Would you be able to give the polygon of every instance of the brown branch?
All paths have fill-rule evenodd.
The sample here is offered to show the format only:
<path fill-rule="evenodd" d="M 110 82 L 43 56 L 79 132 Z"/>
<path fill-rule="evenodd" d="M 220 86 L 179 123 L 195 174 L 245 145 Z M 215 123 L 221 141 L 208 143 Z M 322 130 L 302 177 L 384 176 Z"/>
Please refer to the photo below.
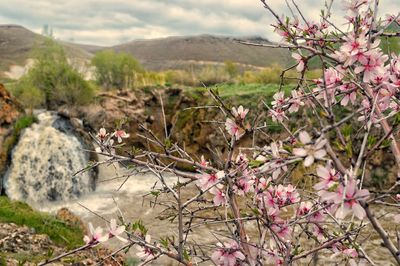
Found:
<path fill-rule="evenodd" d="M 364 202 L 366 201 L 359 201 L 361 205 L 365 210 L 367 216 L 373 227 L 383 241 L 384 246 L 389 250 L 399 265 L 400 265 L 400 256 L 399 251 L 389 238 L 389 236 L 385 230 L 373 214 L 370 209 L 368 203 Z"/>

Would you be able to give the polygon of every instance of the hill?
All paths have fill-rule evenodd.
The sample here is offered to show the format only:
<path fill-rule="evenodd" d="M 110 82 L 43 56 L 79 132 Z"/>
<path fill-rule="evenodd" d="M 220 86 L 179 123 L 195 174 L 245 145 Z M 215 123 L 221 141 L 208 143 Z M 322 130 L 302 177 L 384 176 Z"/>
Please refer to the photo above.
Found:
<path fill-rule="evenodd" d="M 28 57 L 30 52 L 38 40 L 40 43 L 40 37 L 43 38 L 43 37 L 28 30 L 23 27 L 16 25 L 2 25 L 0 28 L 0 71 L 6 70 L 10 65 L 17 64 L 23 64 Z"/>
<path fill-rule="evenodd" d="M 196 67 L 206 65 L 218 65 L 228 60 L 240 64 L 245 68 L 265 67 L 274 64 L 286 66 L 290 60 L 290 56 L 287 50 L 248 46 L 238 43 L 237 40 L 231 37 L 224 37 L 208 35 L 198 35 L 200 36 L 170 37 L 157 39 L 141 40 L 136 40 L 131 42 L 110 47 L 105 47 L 72 43 L 63 41 L 57 41 L 65 47 L 67 55 L 75 65 L 77 61 L 81 64 L 88 61 L 92 57 L 95 52 L 105 49 L 112 49 L 116 51 L 122 51 L 134 55 L 143 65 L 148 70 L 186 69 L 189 67 Z M 14 65 L 12 72 L 24 72 L 25 68 L 15 66 L 25 66 L 28 58 L 32 56 L 32 48 L 42 45 L 46 37 L 35 33 L 19 25 L 0 25 L 0 73 L 7 71 Z M 248 40 L 258 42 L 270 43 L 268 40 L 260 38 L 243 38 L 240 40 Z"/>
<path fill-rule="evenodd" d="M 0 25 L 0 73 L 9 70 L 11 66 L 20 65 L 26 65 L 26 60 L 32 56 L 32 52 L 35 47 L 40 47 L 45 41 L 46 37 L 35 33 L 19 25 Z M 91 52 L 99 48 L 94 46 L 82 45 L 77 45 L 67 42 L 59 41 L 65 48 L 68 57 L 70 58 L 82 60 L 87 60 L 91 58 L 92 54 Z"/>
<path fill-rule="evenodd" d="M 274 64 L 285 66 L 289 63 L 290 55 L 286 49 L 276 49 L 270 48 L 249 46 L 238 43 L 236 39 L 231 37 L 223 37 L 208 35 L 201 35 L 197 36 L 173 37 L 145 40 L 137 40 L 127 43 L 111 47 L 116 51 L 121 51 L 129 53 L 135 56 L 147 69 L 156 70 L 183 68 L 189 64 L 199 63 L 208 64 L 222 63 L 228 60 L 245 65 L 260 67 L 265 67 Z M 246 40 L 266 43 L 270 43 L 269 41 L 261 38 L 243 38 L 240 40 Z"/>

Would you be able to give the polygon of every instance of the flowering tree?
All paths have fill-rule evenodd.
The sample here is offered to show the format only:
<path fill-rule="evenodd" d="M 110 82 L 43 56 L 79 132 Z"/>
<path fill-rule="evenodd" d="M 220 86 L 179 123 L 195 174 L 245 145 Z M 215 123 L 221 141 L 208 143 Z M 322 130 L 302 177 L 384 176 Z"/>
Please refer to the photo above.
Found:
<path fill-rule="evenodd" d="M 156 238 L 152 242 L 147 228 L 140 222 L 119 225 L 112 219 L 108 232 L 104 235 L 101 228 L 94 229 L 90 226 L 91 235 L 85 237 L 86 245 L 78 250 L 92 247 L 115 236 L 123 241 L 123 247 L 114 253 L 136 246 L 144 264 L 165 256 L 186 266 L 201 263 L 229 266 L 240 265 L 290 265 L 312 260 L 319 253 L 334 255 L 340 263 L 377 265 L 363 246 L 362 234 L 371 227 L 392 256 L 392 261 L 400 264 L 399 239 L 389 234 L 371 209 L 371 205 L 399 207 L 400 194 L 396 195 L 400 182 L 393 181 L 390 188 L 384 191 L 370 191 L 364 187 L 366 170 L 372 156 L 387 144 L 389 153 L 395 163 L 397 177 L 400 177 L 400 148 L 395 136 L 399 133 L 400 56 L 382 50 L 379 43 L 386 39 L 400 37 L 400 32 L 389 32 L 387 28 L 400 26 L 399 14 L 389 15 L 384 19 L 377 18 L 378 0 L 343 0 L 347 31 L 331 22 L 332 1 L 327 2 L 318 22 L 307 20 L 295 2 L 289 5 L 293 16 L 279 17 L 266 1 L 261 0 L 263 5 L 276 19 L 275 30 L 282 38 L 281 43 L 274 45 L 244 43 L 250 45 L 289 48 L 296 63 L 292 67 L 300 73 L 289 96 L 282 91 L 276 93 L 271 104 L 264 103 L 270 119 L 281 124 L 285 131 L 278 139 L 268 140 L 269 145 L 257 146 L 255 138 L 265 136 L 266 122 L 248 118 L 250 113 L 258 114 L 260 110 L 248 110 L 242 106 L 230 108 L 210 89 L 208 90 L 224 118 L 225 129 L 219 128 L 226 141 L 227 153 L 213 162 L 195 159 L 176 143 L 171 142 L 168 136 L 159 137 L 142 126 L 149 149 L 127 156 L 117 155 L 114 139 L 120 143 L 129 135 L 120 129 L 109 135 L 103 128 L 94 138 L 99 146 L 96 152 L 110 157 L 106 162 L 126 162 L 151 172 L 159 178 L 161 186 L 150 194 L 161 199 L 153 201 L 168 210 L 176 221 L 176 238 Z M 191 238 L 202 227 L 208 225 L 218 226 L 213 243 L 199 243 Z M 292 174 L 295 168 L 304 168 L 304 178 L 311 178 L 315 181 L 312 187 L 299 188 L 292 184 Z M 322 67 L 321 78 L 312 80 L 306 78 L 311 59 Z M 246 135 L 253 138 L 253 146 L 245 147 L 240 142 Z M 177 169 L 176 164 L 190 165 L 196 172 L 187 172 Z M 304 126 L 291 123 L 297 114 L 303 114 Z M 179 177 L 178 182 L 171 184 L 165 180 L 172 175 Z M 353 126 L 355 134 L 347 134 L 342 128 Z M 392 220 L 398 224 L 400 213 L 399 209 Z M 377 139 L 373 144 L 369 139 L 373 134 Z"/>

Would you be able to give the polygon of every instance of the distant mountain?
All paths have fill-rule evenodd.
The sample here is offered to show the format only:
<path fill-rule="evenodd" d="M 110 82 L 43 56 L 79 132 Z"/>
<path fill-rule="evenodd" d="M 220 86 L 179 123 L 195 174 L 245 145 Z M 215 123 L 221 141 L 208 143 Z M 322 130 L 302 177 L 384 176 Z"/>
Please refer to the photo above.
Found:
<path fill-rule="evenodd" d="M 11 65 L 24 65 L 26 61 L 31 55 L 33 48 L 42 45 L 46 37 L 35 33 L 19 25 L 0 25 L 0 71 L 6 71 Z M 97 47 L 93 46 L 81 45 L 60 41 L 59 43 L 64 46 L 68 57 L 86 60 L 90 59 L 92 55 L 91 51 L 94 51 Z"/>
<path fill-rule="evenodd" d="M 198 35 L 200 36 L 173 37 L 145 40 L 137 40 L 127 43 L 110 47 L 116 51 L 121 51 L 129 53 L 135 56 L 147 69 L 158 70 L 174 68 L 180 68 L 185 65 L 195 62 L 204 63 L 221 63 L 228 60 L 234 62 L 257 67 L 265 67 L 274 64 L 284 66 L 289 65 L 290 55 L 287 49 L 280 49 L 250 46 L 242 44 L 232 37 L 223 37 L 208 35 Z M 265 39 L 257 37 L 240 39 L 260 43 L 272 43 Z"/>
<path fill-rule="evenodd" d="M 6 70 L 9 65 L 16 64 L 24 64 L 24 62 L 28 57 L 30 52 L 36 41 L 40 35 L 34 33 L 20 26 L 14 25 L 2 25 L 0 28 L 0 70 Z"/>
<path fill-rule="evenodd" d="M 89 61 L 95 52 L 105 49 L 112 49 L 116 51 L 121 51 L 129 53 L 136 57 L 144 66 L 146 69 L 154 70 L 180 69 L 200 65 L 209 65 L 221 64 L 228 60 L 250 68 L 259 67 L 264 67 L 276 64 L 283 66 L 288 65 L 290 58 L 289 52 L 284 49 L 278 49 L 249 46 L 241 44 L 235 39 L 231 37 L 224 37 L 208 35 L 201 35 L 197 36 L 175 37 L 159 38 L 161 39 L 137 40 L 123 44 L 110 47 L 105 47 L 72 43 L 63 41 L 57 41 L 65 47 L 67 55 L 70 59 L 79 59 L 79 61 Z M 6 71 L 13 65 L 24 65 L 26 61 L 31 55 L 32 49 L 43 44 L 46 37 L 35 33 L 21 26 L 15 25 L 0 25 L 0 72 Z M 260 43 L 270 43 L 268 40 L 257 37 L 241 38 L 241 39 Z"/>

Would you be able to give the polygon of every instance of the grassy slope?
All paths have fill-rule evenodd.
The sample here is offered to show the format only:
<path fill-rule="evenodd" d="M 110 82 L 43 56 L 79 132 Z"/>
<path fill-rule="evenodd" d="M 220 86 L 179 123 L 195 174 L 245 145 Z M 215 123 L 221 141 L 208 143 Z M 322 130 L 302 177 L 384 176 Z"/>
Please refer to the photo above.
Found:
<path fill-rule="evenodd" d="M 34 228 L 37 233 L 48 235 L 55 244 L 69 248 L 77 247 L 83 244 L 83 231 L 78 227 L 73 227 L 66 224 L 62 221 L 55 218 L 55 217 L 48 214 L 36 211 L 26 204 L 21 202 L 13 201 L 4 196 L 0 196 L 0 222 L 5 223 L 14 223 L 18 225 L 25 225 L 31 228 Z"/>

